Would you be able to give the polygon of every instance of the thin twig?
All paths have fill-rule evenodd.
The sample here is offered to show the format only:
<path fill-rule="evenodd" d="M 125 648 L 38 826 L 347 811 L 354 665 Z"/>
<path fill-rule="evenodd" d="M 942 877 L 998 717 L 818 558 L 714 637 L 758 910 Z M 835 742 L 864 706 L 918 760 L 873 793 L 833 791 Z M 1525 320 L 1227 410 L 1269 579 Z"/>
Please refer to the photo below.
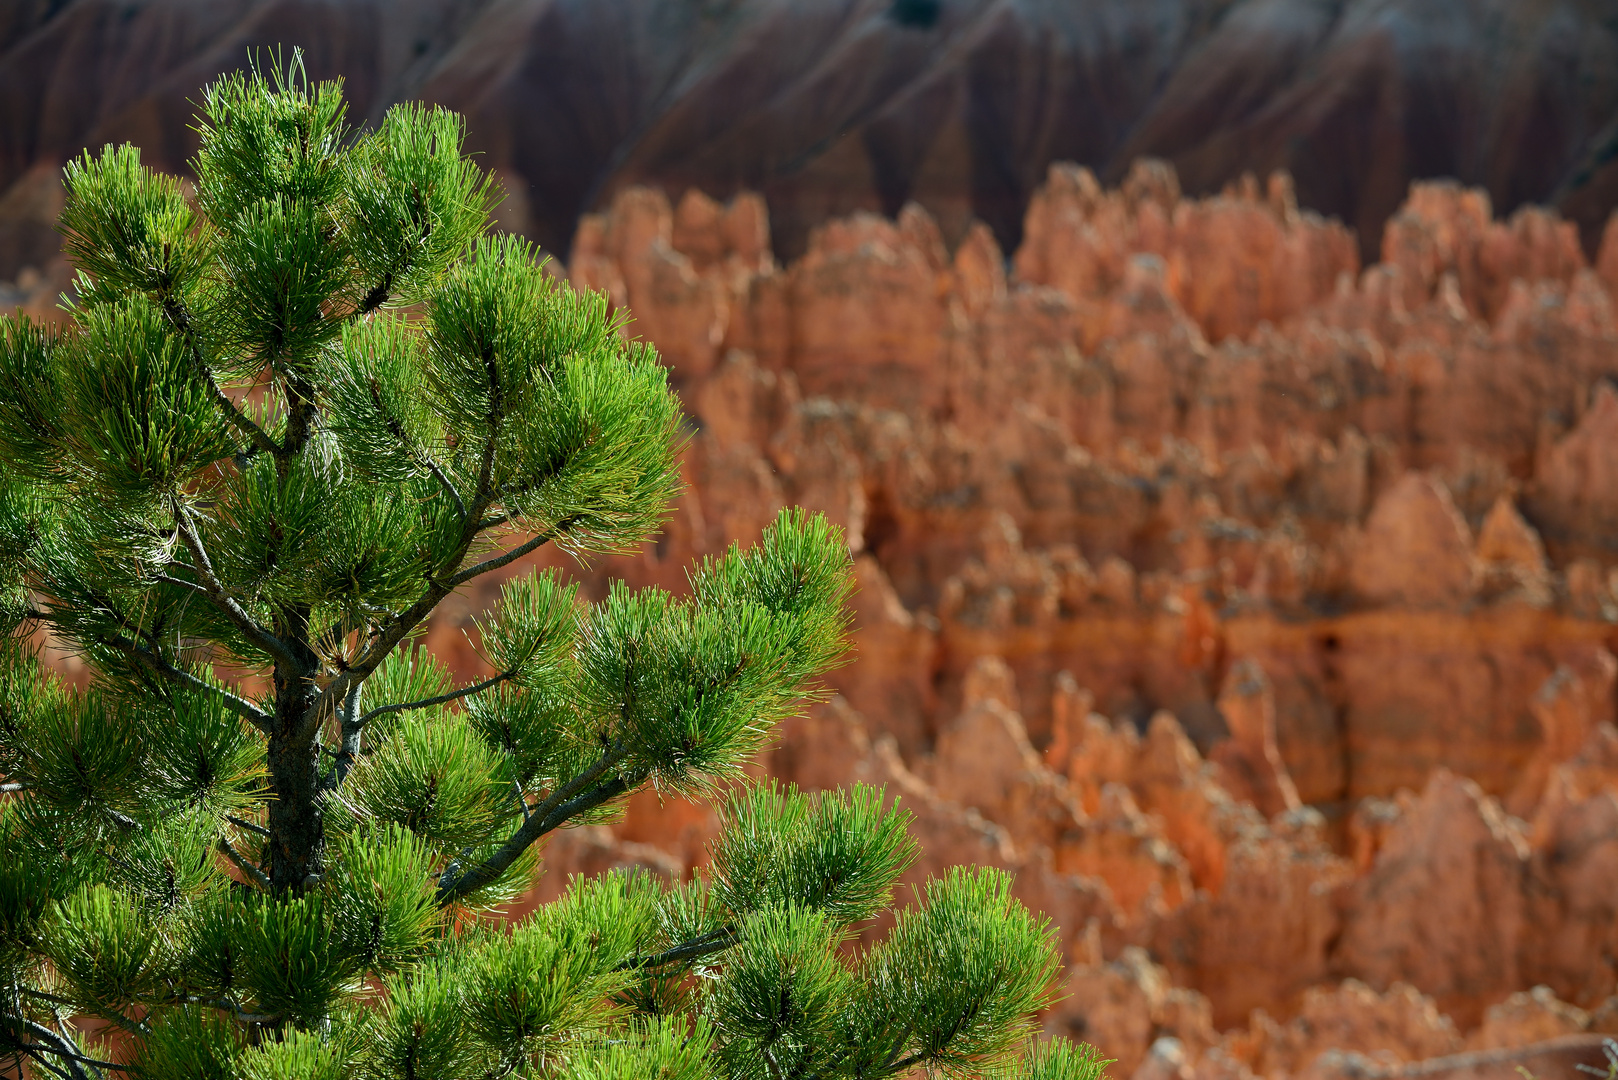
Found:
<path fill-rule="evenodd" d="M 639 776 L 633 782 L 621 776 L 595 783 L 624 760 L 626 752 L 620 744 L 604 754 L 587 769 L 533 808 L 528 818 L 502 845 L 479 866 L 452 874 L 449 867 L 441 878 L 436 898 L 440 906 L 445 906 L 494 880 L 514 863 L 531 844 L 575 816 L 619 796 L 641 781 Z"/>
<path fill-rule="evenodd" d="M 464 523 L 468 517 L 467 507 L 459 492 L 431 455 L 423 452 L 420 456 L 430 471 L 453 500 L 456 506 L 460 519 Z"/>
<path fill-rule="evenodd" d="M 132 1035 L 139 1037 L 144 1037 L 150 1034 L 150 1029 L 144 1024 L 138 1021 L 132 1020 L 115 1010 L 103 1012 L 99 1011 L 94 1014 L 113 1022 L 121 1029 Z"/>
<path fill-rule="evenodd" d="M 462 564 L 480 532 L 478 522 L 494 500 L 492 478 L 495 450 L 498 442 L 500 417 L 497 408 L 490 415 L 490 430 L 482 451 L 477 486 L 469 502 L 460 540 L 454 551 L 429 578 L 427 589 L 410 607 L 394 616 L 376 630 L 360 656 L 325 687 L 309 707 L 299 731 L 310 730 L 358 685 L 367 680 L 385 658 L 431 614 L 438 604 L 461 584 L 480 574 L 499 568 L 546 543 L 551 537 L 543 533 L 513 551 L 454 574 L 446 579 L 441 576 Z"/>
<path fill-rule="evenodd" d="M 325 687 L 310 706 L 304 723 L 307 728 L 318 723 L 320 718 L 329 714 L 334 705 L 367 679 L 398 644 L 407 638 L 456 587 L 452 582 L 433 580 L 424 594 L 406 610 L 396 615 L 375 632 L 360 656 Z M 448 566 L 458 565 L 475 539 L 475 532 L 467 529 L 458 550 L 447 562 Z"/>
<path fill-rule="evenodd" d="M 46 1052 L 68 1061 L 67 1073 L 75 1080 L 89 1080 L 90 1075 L 80 1066 L 89 1065 L 95 1077 L 100 1077 L 99 1067 L 106 1064 L 84 1056 L 69 1036 L 52 1031 L 48 1028 L 22 1017 L 5 1016 L 5 1020 L 15 1024 L 25 1032 L 46 1045 Z"/>
<path fill-rule="evenodd" d="M 269 878 L 258 868 L 254 866 L 241 855 L 235 849 L 224 836 L 220 836 L 218 843 L 218 850 L 223 854 L 239 869 L 264 891 L 272 891 L 273 887 Z"/>
<path fill-rule="evenodd" d="M 908 1044 L 914 1029 L 914 1024 L 907 1024 L 896 1041 L 894 1050 L 889 1056 L 887 1067 L 891 1069 L 897 1065 L 897 1061 L 902 1053 L 904 1048 Z"/>
<path fill-rule="evenodd" d="M 18 1053 L 26 1055 L 39 1066 L 51 1074 L 64 1080 L 73 1080 L 72 1075 L 63 1069 L 51 1063 L 45 1056 L 46 1051 L 38 1045 L 19 1044 L 14 1048 Z M 21 1059 L 13 1055 L 13 1062 L 21 1067 Z"/>
<path fill-rule="evenodd" d="M 227 998 L 212 999 L 195 996 L 177 995 L 162 1004 L 180 1003 L 185 1004 L 199 1004 L 229 1012 L 239 1022 L 250 1024 L 272 1023 L 282 1019 L 283 1014 L 253 1014 L 242 1011 L 240 1007 Z"/>
<path fill-rule="evenodd" d="M 277 455 L 278 475 L 285 479 L 293 457 L 301 453 L 309 436 L 315 416 L 314 389 L 306 380 L 290 370 L 284 380 L 284 394 L 288 406 L 282 444 Z"/>
<path fill-rule="evenodd" d="M 78 1008 L 78 1003 L 66 998 L 29 988 L 18 988 L 20 993 L 38 999 L 73 1008 Z"/>
<path fill-rule="evenodd" d="M 473 578 L 505 566 L 542 546 L 554 537 L 550 534 L 539 534 L 523 544 L 499 556 L 484 561 L 457 573 L 448 580 L 451 587 L 457 587 Z"/>
<path fill-rule="evenodd" d="M 520 780 L 513 778 L 513 795 L 521 811 L 525 824 L 531 816 L 531 808 L 527 800 L 526 792 Z"/>
<path fill-rule="evenodd" d="M 226 820 L 242 829 L 267 837 L 271 835 L 270 831 L 263 827 L 234 816 L 227 815 Z"/>
<path fill-rule="evenodd" d="M 154 651 L 122 638 L 101 635 L 97 641 L 129 656 L 168 680 L 217 695 L 227 707 L 267 732 L 272 718 L 250 702 L 223 688 L 212 684 L 170 664 Z"/>
<path fill-rule="evenodd" d="M 466 505 L 459 491 L 444 472 L 432 455 L 413 445 L 401 421 L 388 413 L 378 382 L 373 377 L 370 381 L 372 403 L 382 415 L 389 432 L 403 449 L 406 455 L 422 463 L 436 479 L 455 503 L 463 528 L 469 516 Z"/>
<path fill-rule="evenodd" d="M 339 730 L 340 748 L 335 753 L 331 770 L 321 782 L 324 790 L 335 789 L 345 781 L 361 752 L 363 724 L 356 715 L 363 684 L 354 682 L 345 696 L 341 709 Z"/>
<path fill-rule="evenodd" d="M 516 676 L 517 671 L 504 671 L 478 683 L 436 696 L 411 702 L 380 706 L 365 713 L 357 722 L 357 728 L 362 729 L 371 721 L 377 717 L 391 713 L 426 708 L 447 703 L 485 690 Z"/>
<path fill-rule="evenodd" d="M 155 581 L 177 585 L 207 597 L 209 592 L 201 585 L 163 573 L 156 573 L 151 576 Z"/>
<path fill-rule="evenodd" d="M 656 954 L 628 958 L 618 965 L 617 970 L 633 970 L 662 967 L 674 963 L 700 958 L 730 948 L 739 941 L 739 932 L 733 927 L 725 926 Z"/>
<path fill-rule="evenodd" d="M 190 553 L 204 593 L 250 641 L 270 654 L 290 672 L 303 673 L 305 666 L 286 644 L 268 630 L 258 624 L 227 591 L 216 575 L 211 561 L 184 508 L 176 506 L 174 516 L 177 532 L 182 542 Z"/>
<path fill-rule="evenodd" d="M 195 689 L 209 692 L 220 698 L 229 709 L 258 726 L 267 728 L 272 718 L 248 700 L 222 687 L 215 685 L 185 671 L 168 664 L 155 654 L 149 654 L 163 667 L 162 672 L 166 677 Z"/>
<path fill-rule="evenodd" d="M 203 357 L 199 343 L 192 330 L 190 314 L 178 299 L 170 297 L 164 300 L 165 311 L 184 337 L 189 339 L 192 363 L 198 374 L 202 377 L 211 397 L 230 423 L 243 433 L 258 450 L 273 455 L 279 454 L 280 448 L 260 426 L 245 414 L 235 402 L 223 390 Z"/>

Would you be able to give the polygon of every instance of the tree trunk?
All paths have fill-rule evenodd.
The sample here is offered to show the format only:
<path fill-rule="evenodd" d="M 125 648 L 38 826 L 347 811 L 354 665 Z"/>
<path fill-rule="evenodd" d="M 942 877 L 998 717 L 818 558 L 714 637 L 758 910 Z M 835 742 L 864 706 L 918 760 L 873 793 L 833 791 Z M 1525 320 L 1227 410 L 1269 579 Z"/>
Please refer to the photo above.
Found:
<path fill-rule="evenodd" d="M 269 856 L 268 876 L 278 894 L 301 893 L 309 876 L 322 873 L 324 839 L 322 807 L 319 796 L 318 750 L 313 738 L 296 739 L 293 735 L 278 733 L 270 737 L 268 750 L 271 796 L 268 806 Z"/>
<path fill-rule="evenodd" d="M 275 700 L 274 728 L 269 739 L 267 759 L 271 793 L 268 805 L 269 851 L 268 876 L 277 895 L 297 895 L 306 889 L 311 876 L 323 873 L 324 834 L 319 771 L 318 725 L 307 731 L 306 716 L 319 694 L 309 674 L 317 670 L 319 661 L 307 643 L 308 612 L 300 611 L 292 613 L 276 631 L 302 663 L 302 672 L 285 672 L 278 663 L 274 676 Z"/>

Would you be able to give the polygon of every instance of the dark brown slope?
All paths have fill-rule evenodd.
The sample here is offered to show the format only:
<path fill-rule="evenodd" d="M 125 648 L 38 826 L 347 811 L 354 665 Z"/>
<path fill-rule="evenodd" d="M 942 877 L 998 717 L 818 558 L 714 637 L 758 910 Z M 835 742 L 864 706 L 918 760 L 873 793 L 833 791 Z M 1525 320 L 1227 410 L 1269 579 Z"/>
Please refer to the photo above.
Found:
<path fill-rule="evenodd" d="M 1141 154 L 1173 160 L 1191 193 L 1216 189 L 1246 171 L 1292 170 L 1301 202 L 1355 224 L 1369 253 L 1412 178 L 1449 175 L 1486 188 L 1502 211 L 1527 201 L 1557 201 L 1593 240 L 1618 194 L 1618 0 L 401 0 L 14 0 L 0 9 L 0 277 L 50 255 L 55 168 L 78 147 L 131 138 L 165 167 L 179 167 L 192 146 L 187 98 L 258 44 L 303 44 L 314 75 L 344 74 L 360 118 L 376 118 L 390 101 L 419 95 L 467 112 L 475 142 L 513 189 L 505 219 L 554 250 L 566 251 L 577 216 L 631 182 L 766 194 L 781 255 L 801 251 L 809 228 L 830 215 L 921 201 L 957 236 L 972 215 L 989 222 L 1008 251 L 1018 242 L 1025 203 L 1052 161 L 1076 160 L 1115 180 Z"/>

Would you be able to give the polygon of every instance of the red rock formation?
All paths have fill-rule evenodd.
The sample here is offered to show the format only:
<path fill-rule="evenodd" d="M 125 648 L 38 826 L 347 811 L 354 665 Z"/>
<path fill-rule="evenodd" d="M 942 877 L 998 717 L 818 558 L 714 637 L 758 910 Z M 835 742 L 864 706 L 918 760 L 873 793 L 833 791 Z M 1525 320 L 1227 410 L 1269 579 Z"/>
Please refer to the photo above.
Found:
<path fill-rule="evenodd" d="M 1024 241 L 1016 253 L 1015 268 L 1021 282 L 1053 286 L 1080 303 L 1104 301 L 1119 290 L 1142 252 L 1162 259 L 1165 284 L 1177 303 L 1215 339 L 1248 334 L 1260 321 L 1281 322 L 1319 303 L 1333 291 L 1341 274 L 1355 275 L 1359 262 L 1352 236 L 1339 224 L 1298 212 L 1289 175 L 1273 174 L 1261 202 L 1249 183 L 1229 196 L 1201 202 L 1182 202 L 1177 176 L 1160 161 L 1138 160 L 1119 191 L 1104 192 L 1090 171 L 1060 164 L 1052 167 L 1044 187 L 1035 193 L 1027 212 Z M 1217 259 L 1227 273 L 1208 275 L 1203 269 Z"/>
<path fill-rule="evenodd" d="M 1261 666 L 1249 660 L 1231 665 L 1216 706 L 1230 731 L 1230 738 L 1216 745 L 1210 758 L 1221 766 L 1221 784 L 1239 800 L 1253 804 L 1266 818 L 1301 807 L 1297 791 L 1280 755 L 1276 737 L 1274 691 Z"/>
<path fill-rule="evenodd" d="M 1081 171 L 1060 169 L 1033 207 L 1011 277 L 986 230 L 969 231 L 952 255 L 923 211 L 828 223 L 793 264 L 737 254 L 724 222 L 763 219 L 756 209 L 630 193 L 582 235 L 574 276 L 610 288 L 673 338 L 724 314 L 714 357 L 676 367 L 700 426 L 687 467 L 695 485 L 656 555 L 598 570 L 670 584 L 685 559 L 755 532 L 781 502 L 823 509 L 847 529 L 858 567 L 861 660 L 835 680 L 843 696 L 788 727 L 764 767 L 806 785 L 881 782 L 916 813 L 928 869 L 967 859 L 1016 869 L 1022 896 L 1055 915 L 1071 960 L 1070 992 L 1046 1026 L 1086 1034 L 1141 1077 L 1325 1075 L 1362 1059 L 1398 1064 L 1549 1039 L 1618 991 L 1618 876 L 1618 736 L 1612 727 L 1618 620 L 1601 515 L 1618 507 L 1618 486 L 1600 464 L 1618 352 L 1608 290 L 1554 218 L 1528 213 L 1498 225 L 1480 197 L 1449 187 L 1419 188 L 1388 233 L 1388 261 L 1356 275 L 1344 234 L 1291 208 L 1284 183 L 1186 202 L 1165 169 L 1140 168 L 1123 191 L 1106 193 Z M 634 810 L 616 834 L 626 843 L 652 839 Z"/>
<path fill-rule="evenodd" d="M 776 264 L 761 203 L 629 190 L 581 227 L 569 275 L 629 306 L 670 357 L 697 431 L 684 467 L 691 485 L 661 540 L 642 556 L 573 571 L 595 592 L 609 575 L 680 589 L 688 560 L 750 538 L 787 502 L 823 511 L 845 528 L 858 575 L 857 662 L 832 680 L 836 696 L 785 727 L 758 768 L 810 788 L 876 783 L 910 810 L 925 854 L 911 881 L 960 861 L 1010 868 L 1023 900 L 1052 916 L 1069 962 L 1069 992 L 1046 1025 L 1092 1038 L 1142 1080 L 1395 1075 L 1403 1066 L 1494 1074 L 1507 1059 L 1445 1056 L 1534 1046 L 1556 1076 L 1618 1012 L 1618 594 L 1618 450 L 1618 326 L 1612 312 L 1618 231 L 1592 271 L 1564 226 L 1537 211 L 1496 224 L 1483 197 L 1448 186 L 1418 186 L 1387 234 L 1387 261 L 1358 273 L 1343 231 L 1295 211 L 1283 181 L 1186 201 L 1166 168 L 1143 167 L 1116 193 L 1065 167 L 1033 202 L 1026 242 L 1007 266 L 987 229 L 966 229 L 953 254 L 924 210 L 826 222 L 800 260 Z M 642 864 L 667 875 L 695 873 L 716 823 L 710 809 L 638 797 L 617 825 L 559 838 L 547 856 L 554 871 Z M 480 663 L 461 637 L 499 585 L 485 581 L 445 604 L 428 642 L 470 678 Z M 512 568 L 559 563 L 544 553 Z"/>
<path fill-rule="evenodd" d="M 1404 979 L 1433 995 L 1445 1012 L 1468 1026 L 1477 1023 L 1485 1005 L 1521 986 L 1519 946 L 1524 934 L 1526 901 L 1524 883 L 1529 851 L 1520 822 L 1513 821 L 1473 783 L 1440 769 L 1388 835 L 1369 872 L 1350 886 L 1343 928 L 1332 957 L 1337 970 L 1380 986 Z"/>

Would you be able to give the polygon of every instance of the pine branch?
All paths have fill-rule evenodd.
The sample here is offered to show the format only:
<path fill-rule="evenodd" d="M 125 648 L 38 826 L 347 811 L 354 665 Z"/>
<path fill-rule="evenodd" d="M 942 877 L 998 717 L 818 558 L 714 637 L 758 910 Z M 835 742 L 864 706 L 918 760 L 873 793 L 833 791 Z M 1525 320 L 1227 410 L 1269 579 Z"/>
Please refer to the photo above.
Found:
<path fill-rule="evenodd" d="M 12 1063 L 21 1068 L 22 1062 L 20 1055 L 26 1055 L 36 1064 L 52 1075 L 67 1080 L 72 1080 L 71 1075 L 64 1070 L 50 1063 L 45 1054 L 39 1046 L 19 1043 L 15 1048 L 15 1052 L 11 1055 Z"/>
<path fill-rule="evenodd" d="M 305 379 L 290 373 L 286 379 L 286 396 L 289 404 L 284 442 L 277 454 L 278 473 L 284 478 L 290 466 L 290 461 L 301 453 L 312 429 L 315 410 L 314 400 L 315 392 Z"/>
<path fill-rule="evenodd" d="M 424 452 L 419 456 L 425 465 L 455 503 L 460 520 L 464 523 L 468 518 L 467 508 L 459 492 L 433 457 Z"/>
<path fill-rule="evenodd" d="M 385 304 L 389 300 L 395 277 L 391 270 L 384 273 L 380 281 L 369 289 L 354 313 L 354 317 L 360 318 L 370 314 Z"/>
<path fill-rule="evenodd" d="M 21 987 L 17 990 L 24 995 L 55 1004 L 74 1008 L 78 1007 L 77 1003 L 66 998 L 25 987 Z"/>
<path fill-rule="evenodd" d="M 451 587 L 457 587 L 473 578 L 505 566 L 542 546 L 553 538 L 551 534 L 541 534 L 537 535 L 518 547 L 510 550 L 500 556 L 486 560 L 456 574 L 450 580 Z"/>
<path fill-rule="evenodd" d="M 257 1014 L 244 1012 L 240 1007 L 227 998 L 210 999 L 202 997 L 177 994 L 168 999 L 152 1002 L 141 1002 L 145 1004 L 167 1005 L 180 1004 L 197 1004 L 227 1012 L 237 1021 L 246 1024 L 265 1024 L 279 1022 L 284 1014 Z"/>
<path fill-rule="evenodd" d="M 157 658 L 165 667 L 165 676 L 190 687 L 209 692 L 220 698 L 223 704 L 228 708 L 263 730 L 267 731 L 271 721 L 271 717 L 249 701 L 223 688 L 209 683 L 178 668 L 174 668 Z"/>
<path fill-rule="evenodd" d="M 240 870 L 265 892 L 273 892 L 273 886 L 269 878 L 258 868 L 254 866 L 241 855 L 229 842 L 225 837 L 221 835 L 217 845 L 219 851 L 223 854 Z"/>
<path fill-rule="evenodd" d="M 97 642 L 127 655 L 156 674 L 172 682 L 216 695 L 227 707 L 263 731 L 268 732 L 273 718 L 247 700 L 223 688 L 207 682 L 171 664 L 155 651 L 119 637 L 99 636 Z"/>
<path fill-rule="evenodd" d="M 270 831 L 263 827 L 232 815 L 227 815 L 226 820 L 230 823 L 245 830 L 267 837 L 271 835 Z"/>
<path fill-rule="evenodd" d="M 0 1018 L 46 1045 L 44 1051 L 66 1061 L 67 1074 L 75 1080 L 89 1080 L 101 1077 L 100 1069 L 105 1067 L 124 1071 L 126 1067 L 84 1056 L 72 1040 L 26 1018 L 7 1015 Z M 22 1046 L 33 1056 L 37 1056 L 39 1049 Z M 89 1073 L 84 1069 L 84 1065 L 90 1066 Z"/>
<path fill-rule="evenodd" d="M 202 373 L 211 396 L 228 421 L 247 437 L 256 450 L 273 455 L 280 449 L 272 438 L 255 422 L 245 414 L 220 386 L 210 370 L 203 364 Z"/>
<path fill-rule="evenodd" d="M 482 506 L 486 509 L 498 502 L 505 502 L 523 496 L 563 472 L 572 455 L 568 455 L 559 462 L 554 463 L 541 474 L 530 478 L 519 484 L 503 485 L 494 491 Z M 517 521 L 517 515 L 509 510 L 504 510 L 479 521 L 476 527 L 478 533 Z M 563 525 L 571 524 L 573 519 L 568 519 Z"/>
<path fill-rule="evenodd" d="M 140 831 L 142 827 L 138 821 L 110 807 L 104 807 L 103 811 L 111 820 L 114 824 L 127 833 L 132 833 Z"/>
<path fill-rule="evenodd" d="M 125 1032 L 138 1037 L 147 1035 L 151 1032 L 144 1024 L 138 1021 L 131 1020 L 115 1009 L 99 1010 L 94 1014 L 112 1022 Z"/>
<path fill-rule="evenodd" d="M 928 1055 L 918 1052 L 902 1059 L 890 1062 L 886 1067 L 892 1075 L 901 1073 L 923 1062 Z"/>
<path fill-rule="evenodd" d="M 279 1023 L 284 1017 L 283 1013 L 267 1014 L 258 1014 L 245 1012 L 227 1000 L 221 999 L 217 1001 L 203 1003 L 229 1012 L 237 1022 L 250 1025 L 257 1024 L 265 1025 Z"/>
<path fill-rule="evenodd" d="M 626 959 L 618 965 L 617 970 L 633 970 L 663 967 L 671 964 L 691 961 L 729 949 L 739 942 L 740 936 L 735 927 L 727 925 L 659 953 Z"/>
<path fill-rule="evenodd" d="M 336 650 L 351 632 L 360 631 L 360 639 L 363 643 L 367 631 L 371 624 L 365 621 L 351 622 L 350 618 L 351 612 L 345 612 L 329 625 L 324 631 L 310 639 L 311 646 L 315 648 Z M 362 615 L 369 616 L 390 614 L 387 609 L 363 604 L 357 606 Z"/>
<path fill-rule="evenodd" d="M 193 366 L 204 381 L 211 397 L 229 422 L 241 432 L 258 451 L 274 455 L 279 454 L 280 448 L 260 426 L 242 412 L 238 405 L 224 392 L 202 355 L 200 346 L 192 329 L 191 317 L 184 304 L 174 297 L 164 299 L 164 310 L 181 334 L 188 339 Z"/>
<path fill-rule="evenodd" d="M 177 532 L 190 554 L 204 593 L 248 639 L 271 655 L 291 673 L 305 673 L 305 666 L 287 645 L 268 630 L 258 624 L 226 590 L 214 571 L 212 563 L 184 508 L 176 506 L 174 516 Z"/>
<path fill-rule="evenodd" d="M 480 692 L 516 676 L 517 671 L 505 671 L 475 684 L 432 697 L 411 702 L 381 706 L 369 711 L 359 718 L 355 725 L 357 729 L 362 729 L 373 720 L 380 716 L 392 713 L 426 708 L 448 703 Z"/>
<path fill-rule="evenodd" d="M 115 1009 L 106 1011 L 97 1011 L 96 1015 L 112 1022 L 131 1034 L 141 1036 L 149 1034 L 149 1029 L 141 1022 L 131 1020 Z M 79 1007 L 78 1003 L 63 997 L 24 987 L 19 987 L 18 992 L 30 997 L 77 1011 Z M 94 1059 L 81 1057 L 80 1060 L 99 1065 L 107 1065 Z M 60 1011 L 52 1009 L 52 1013 L 60 1024 Z M 70 1041 L 68 1046 L 76 1048 Z M 123 1068 L 114 1064 L 113 1068 Z"/>
<path fill-rule="evenodd" d="M 423 595 L 411 606 L 391 619 L 378 630 L 359 658 L 328 684 L 309 708 L 309 716 L 318 719 L 338 701 L 367 679 L 390 653 L 420 624 L 453 589 L 440 581 L 432 581 Z M 457 561 L 464 556 L 468 541 L 457 556 Z"/>
<path fill-rule="evenodd" d="M 900 1057 L 913 1032 L 913 1025 L 907 1025 L 894 1042 L 895 1048 L 884 1063 L 878 1067 L 880 1071 L 877 1075 L 888 1076 L 897 1075 L 920 1063 L 925 1055 L 917 1054 L 902 1060 Z M 830 1062 L 808 1076 L 804 1080 L 829 1080 L 840 1075 L 840 1068 L 850 1055 L 850 1050 L 845 1047 L 833 1053 Z"/>
<path fill-rule="evenodd" d="M 340 717 L 340 748 L 335 754 L 331 772 L 322 779 L 322 789 L 333 790 L 342 784 L 360 754 L 360 745 L 363 726 L 359 718 L 355 716 L 362 684 L 355 682 L 344 699 Z"/>
<path fill-rule="evenodd" d="M 440 906 L 445 906 L 496 879 L 518 859 L 531 844 L 576 816 L 615 798 L 637 785 L 643 777 L 638 777 L 632 782 L 619 775 L 601 782 L 602 777 L 622 762 L 627 753 L 620 745 L 605 753 L 593 764 L 536 806 L 524 822 L 493 855 L 476 868 L 452 874 L 453 864 L 441 877 L 436 899 Z"/>
<path fill-rule="evenodd" d="M 467 509 L 461 494 L 430 453 L 413 446 L 404 426 L 397 418 L 388 412 L 377 380 L 372 376 L 370 384 L 372 402 L 385 421 L 388 431 L 398 442 L 408 456 L 422 463 L 437 480 L 455 504 L 463 527 L 468 517 Z"/>
<path fill-rule="evenodd" d="M 955 1017 L 946 1035 L 939 1045 L 945 1047 L 954 1040 L 964 1027 L 981 1012 L 986 1002 L 986 996 L 980 994 L 970 1006 L 960 1011 Z M 926 1051 L 918 1051 L 902 1059 L 898 1059 L 909 1033 L 908 1028 L 905 1035 L 894 1051 L 885 1067 L 895 1074 L 901 1074 L 911 1068 L 922 1063 L 932 1055 Z M 1003 973 L 1004 969 L 1002 965 L 998 970 Z"/>
<path fill-rule="evenodd" d="M 206 597 L 208 593 L 204 587 L 196 583 L 162 573 L 153 573 L 152 579 L 164 583 L 176 585 L 197 593 Z"/>
<path fill-rule="evenodd" d="M 399 643 L 427 618 L 442 600 L 472 576 L 504 565 L 517 555 L 503 561 L 491 560 L 472 569 L 477 573 L 462 572 L 445 581 L 440 574 L 461 566 L 479 533 L 477 522 L 494 498 L 492 483 L 494 458 L 499 432 L 498 386 L 496 382 L 493 397 L 494 401 L 489 418 L 490 430 L 481 453 L 477 488 L 463 521 L 462 536 L 452 556 L 445 561 L 444 568 L 431 577 L 426 592 L 413 604 L 379 629 L 360 657 L 325 688 L 310 707 L 303 726 L 311 728 L 322 714 L 349 693 L 354 686 L 364 682 Z M 545 541 L 537 537 L 526 546 L 531 551 Z M 490 360 L 490 379 L 497 379 Z"/>
<path fill-rule="evenodd" d="M 554 817 L 554 822 L 545 826 L 541 832 L 547 832 L 561 824 L 580 810 L 572 809 L 574 804 L 590 797 L 598 789 L 589 789 L 591 785 L 624 759 L 626 752 L 621 744 L 602 755 L 595 763 L 533 807 L 532 814 L 540 823 L 550 822 Z M 590 805 L 599 805 L 600 799 Z"/>
<path fill-rule="evenodd" d="M 379 628 L 359 658 L 327 685 L 310 708 L 306 725 L 312 724 L 355 686 L 364 682 L 401 641 L 412 633 L 455 588 L 474 577 L 501 567 L 541 546 L 552 538 L 549 534 L 540 534 L 513 551 L 478 564 L 445 580 L 438 573 L 433 576 L 426 591 L 415 603 Z M 489 489 L 495 440 L 492 434 L 483 454 L 478 491 L 469 510 L 457 549 L 445 563 L 446 570 L 458 567 L 465 559 L 479 532 L 478 520 L 492 499 Z"/>

